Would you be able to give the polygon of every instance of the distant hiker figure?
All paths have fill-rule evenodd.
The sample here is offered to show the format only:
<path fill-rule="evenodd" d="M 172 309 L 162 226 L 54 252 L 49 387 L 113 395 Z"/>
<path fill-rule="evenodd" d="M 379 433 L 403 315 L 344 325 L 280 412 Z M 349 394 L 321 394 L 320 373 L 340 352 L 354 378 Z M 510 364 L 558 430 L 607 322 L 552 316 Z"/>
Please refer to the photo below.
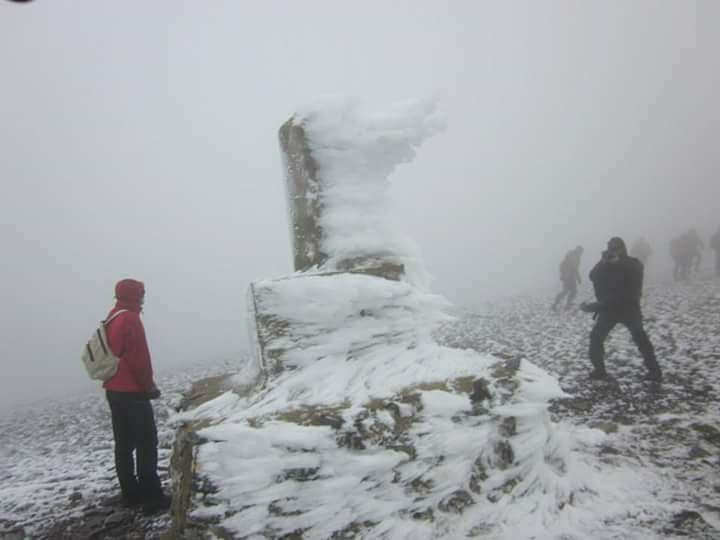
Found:
<path fill-rule="evenodd" d="M 688 280 L 690 277 L 693 265 L 699 266 L 701 255 L 697 242 L 702 243 L 695 232 L 695 236 L 691 235 L 689 231 L 672 239 L 670 243 L 670 253 L 674 263 L 673 277 L 675 281 Z"/>
<path fill-rule="evenodd" d="M 163 493 L 160 480 L 157 473 L 158 445 L 157 431 L 151 401 L 161 395 L 154 382 L 151 361 L 143 324 L 140 317 L 145 293 L 144 284 L 131 278 L 118 281 L 115 288 L 116 304 L 109 314 L 108 319 L 119 311 L 123 311 L 106 325 L 108 343 L 112 351 L 120 360 L 116 374 L 103 384 L 111 411 L 115 450 L 115 465 L 124 505 L 129 507 L 143 505 L 143 512 L 148 513 L 169 509 L 171 499 Z"/>
<path fill-rule="evenodd" d="M 682 237 L 673 237 L 669 244 L 669 250 L 673 263 L 673 277 L 674 281 L 678 281 L 684 278 L 685 268 L 682 251 Z"/>
<path fill-rule="evenodd" d="M 720 278 L 720 226 L 717 231 L 710 239 L 709 243 L 709 247 L 715 251 L 715 276 Z"/>
<path fill-rule="evenodd" d="M 688 254 L 690 267 L 697 273 L 699 270 L 702 259 L 702 252 L 704 249 L 704 243 L 695 229 L 690 229 L 684 237 L 686 244 L 686 249 Z"/>
<path fill-rule="evenodd" d="M 646 265 L 647 261 L 653 252 L 651 247 L 647 240 L 643 237 L 640 237 L 633 245 L 630 251 L 630 255 L 636 258 L 644 265 Z"/>
<path fill-rule="evenodd" d="M 556 297 L 555 301 L 552 306 L 553 311 L 557 309 L 558 305 L 562 302 L 563 298 L 567 296 L 566 305 L 566 309 L 570 307 L 577 294 L 577 289 L 578 285 L 581 281 L 579 270 L 580 262 L 583 251 L 583 247 L 579 246 L 568 252 L 561 263 L 559 269 L 560 280 L 562 285 L 562 290 Z"/>
<path fill-rule="evenodd" d="M 590 304 L 582 303 L 581 310 L 596 313 L 596 321 L 590 335 L 589 355 L 594 368 L 589 377 L 593 379 L 603 379 L 607 377 L 604 360 L 605 353 L 604 342 L 611 331 L 619 322 L 627 327 L 643 358 L 647 372 L 646 379 L 659 382 L 662 378 L 661 371 L 656 359 L 654 349 L 644 329 L 640 304 L 643 282 L 643 265 L 639 260 L 628 255 L 624 241 L 620 238 L 614 237 L 608 242 L 608 246 L 601 259 L 590 272 L 590 279 L 594 286 L 597 302 Z"/>

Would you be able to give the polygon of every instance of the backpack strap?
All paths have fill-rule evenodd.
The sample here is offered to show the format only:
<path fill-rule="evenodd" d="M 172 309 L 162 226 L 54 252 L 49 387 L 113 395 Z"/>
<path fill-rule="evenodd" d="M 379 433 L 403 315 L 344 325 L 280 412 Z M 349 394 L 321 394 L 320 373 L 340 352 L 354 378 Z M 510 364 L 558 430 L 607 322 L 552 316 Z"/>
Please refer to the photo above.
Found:
<path fill-rule="evenodd" d="M 101 323 L 104 327 L 106 325 L 119 315 L 124 312 L 128 312 L 128 310 L 126 309 L 120 309 L 110 317 L 108 319 L 101 321 Z"/>

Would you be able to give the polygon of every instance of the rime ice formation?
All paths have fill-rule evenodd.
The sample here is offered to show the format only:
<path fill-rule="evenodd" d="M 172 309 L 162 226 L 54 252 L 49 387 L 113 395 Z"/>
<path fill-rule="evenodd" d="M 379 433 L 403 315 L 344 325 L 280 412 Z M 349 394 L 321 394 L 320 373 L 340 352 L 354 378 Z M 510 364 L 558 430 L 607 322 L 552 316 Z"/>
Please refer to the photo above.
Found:
<path fill-rule="evenodd" d="M 438 344 L 432 336 L 439 323 L 448 320 L 446 300 L 415 285 L 408 275 L 409 251 L 387 225 L 385 191 L 389 176 L 398 164 L 412 160 L 416 148 L 443 126 L 429 102 L 408 102 L 378 109 L 347 102 L 300 111 L 281 128 L 280 139 L 286 165 L 296 273 L 283 278 L 258 281 L 250 286 L 249 305 L 255 356 L 235 378 L 237 384 L 260 381 L 247 392 L 228 392 L 178 418 L 199 425 L 195 469 L 197 483 L 211 488 L 195 492 L 189 500 L 189 521 L 205 522 L 219 534 L 240 538 L 436 538 L 485 537 L 489 538 L 576 537 L 602 531 L 604 520 L 623 513 L 643 497 L 631 487 L 647 481 L 639 471 L 599 471 L 595 457 L 581 450 L 605 437 L 601 431 L 553 423 L 547 411 L 549 399 L 566 396 L 554 378 L 523 358 L 503 359 Z"/>
<path fill-rule="evenodd" d="M 350 102 L 334 102 L 321 108 L 308 108 L 297 113 L 281 127 L 279 135 L 286 176 L 295 270 L 305 271 L 311 268 L 342 271 L 373 268 L 386 277 L 400 277 L 403 263 L 411 250 L 387 223 L 389 212 L 386 194 L 389 176 L 399 164 L 412 161 L 416 150 L 424 141 L 444 128 L 444 121 L 435 112 L 435 104 L 431 101 L 417 101 L 376 108 Z"/>

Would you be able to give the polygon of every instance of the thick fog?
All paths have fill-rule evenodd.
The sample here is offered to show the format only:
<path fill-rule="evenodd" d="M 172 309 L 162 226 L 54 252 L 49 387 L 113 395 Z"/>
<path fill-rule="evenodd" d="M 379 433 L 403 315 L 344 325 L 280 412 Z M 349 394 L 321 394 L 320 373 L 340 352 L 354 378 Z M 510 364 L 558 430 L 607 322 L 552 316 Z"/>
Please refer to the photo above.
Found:
<path fill-rule="evenodd" d="M 585 275 L 610 236 L 648 236 L 656 252 L 651 264 L 658 275 L 668 263 L 668 239 L 692 226 L 705 238 L 720 225 L 720 108 L 716 105 L 720 89 L 720 3 L 713 1 L 512 2 L 436 1 L 351 2 L 317 1 L 114 2 L 39 0 L 26 4 L 0 2 L 0 152 L 0 247 L 1 406 L 91 389 L 78 357 L 91 331 L 113 304 L 113 284 L 124 276 L 144 280 L 147 290 L 144 318 L 156 370 L 212 358 L 239 358 L 246 346 L 245 295 L 249 281 L 291 273 L 292 263 L 277 130 L 298 106 L 330 94 L 383 100 L 436 96 L 449 128 L 421 148 L 415 162 L 399 169 L 392 179 L 393 219 L 418 243 L 437 290 L 459 305 L 520 293 L 551 294 L 557 285 L 557 266 L 566 251 L 579 244 L 586 247 L 582 270 Z"/>

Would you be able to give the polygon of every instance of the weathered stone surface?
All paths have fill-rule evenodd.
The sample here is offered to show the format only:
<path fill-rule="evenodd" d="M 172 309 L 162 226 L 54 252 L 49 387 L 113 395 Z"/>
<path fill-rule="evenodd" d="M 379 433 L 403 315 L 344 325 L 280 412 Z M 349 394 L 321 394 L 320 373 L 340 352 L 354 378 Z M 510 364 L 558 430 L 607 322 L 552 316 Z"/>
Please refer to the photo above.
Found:
<path fill-rule="evenodd" d="M 109 515 L 104 521 L 104 527 L 115 527 L 132 519 L 132 514 L 127 511 L 116 511 Z"/>
<path fill-rule="evenodd" d="M 26 537 L 24 531 L 19 528 L 18 529 L 6 531 L 0 530 L 0 540 L 24 540 Z"/>
<path fill-rule="evenodd" d="M 709 539 L 710 538 L 717 538 L 716 530 L 707 523 L 699 512 L 692 510 L 684 510 L 674 515 L 671 520 L 669 525 L 665 528 L 664 533 L 670 537 L 681 537 Z"/>
<path fill-rule="evenodd" d="M 498 430 L 501 436 L 506 437 L 511 437 L 517 434 L 517 421 L 515 417 L 506 417 L 500 422 Z"/>
<path fill-rule="evenodd" d="M 600 421 L 598 422 L 593 422 L 589 423 L 589 427 L 601 430 L 608 434 L 614 433 L 618 433 L 618 425 L 611 422 Z"/>
<path fill-rule="evenodd" d="M 514 451 L 510 442 L 506 440 L 501 440 L 496 443 L 494 449 L 496 461 L 496 465 L 500 470 L 504 470 L 508 468 L 513 464 L 515 457 Z"/>
<path fill-rule="evenodd" d="M 700 446 L 696 445 L 691 447 L 688 453 L 689 459 L 702 459 L 712 455 Z"/>
<path fill-rule="evenodd" d="M 720 446 L 720 430 L 711 425 L 700 423 L 694 423 L 690 426 L 696 431 L 708 442 L 716 446 Z"/>
<path fill-rule="evenodd" d="M 480 403 L 486 400 L 492 399 L 492 395 L 489 389 L 488 381 L 482 378 L 480 378 L 473 381 L 472 388 L 472 394 L 470 395 L 470 399 L 472 403 Z"/>
<path fill-rule="evenodd" d="M 392 255 L 388 254 L 385 258 L 381 257 L 362 257 L 347 259 L 338 262 L 336 266 L 337 270 L 355 273 L 359 273 L 396 281 L 401 279 L 406 269 L 403 264 L 394 260 Z"/>
<path fill-rule="evenodd" d="M 327 254 L 323 252 L 321 244 L 322 232 L 319 221 L 321 209 L 321 188 L 317 165 L 310 150 L 304 129 L 291 118 L 279 129 L 279 141 L 286 171 L 286 185 L 290 217 L 294 267 L 295 271 L 303 271 L 322 264 L 327 258 Z"/>
<path fill-rule="evenodd" d="M 185 410 L 191 409 L 216 397 L 229 390 L 231 386 L 229 381 L 230 375 L 219 375 L 221 376 L 211 377 L 195 382 L 188 393 L 184 396 L 178 409 Z"/>
<path fill-rule="evenodd" d="M 441 501 L 438 508 L 443 512 L 461 514 L 463 510 L 474 503 L 472 496 L 466 491 L 461 489 L 454 492 Z"/>
<path fill-rule="evenodd" d="M 185 529 L 192 491 L 195 448 L 199 440 L 194 430 L 183 425 L 176 433 L 171 462 L 171 476 L 174 489 L 170 511 L 172 519 L 171 533 L 178 536 Z"/>

